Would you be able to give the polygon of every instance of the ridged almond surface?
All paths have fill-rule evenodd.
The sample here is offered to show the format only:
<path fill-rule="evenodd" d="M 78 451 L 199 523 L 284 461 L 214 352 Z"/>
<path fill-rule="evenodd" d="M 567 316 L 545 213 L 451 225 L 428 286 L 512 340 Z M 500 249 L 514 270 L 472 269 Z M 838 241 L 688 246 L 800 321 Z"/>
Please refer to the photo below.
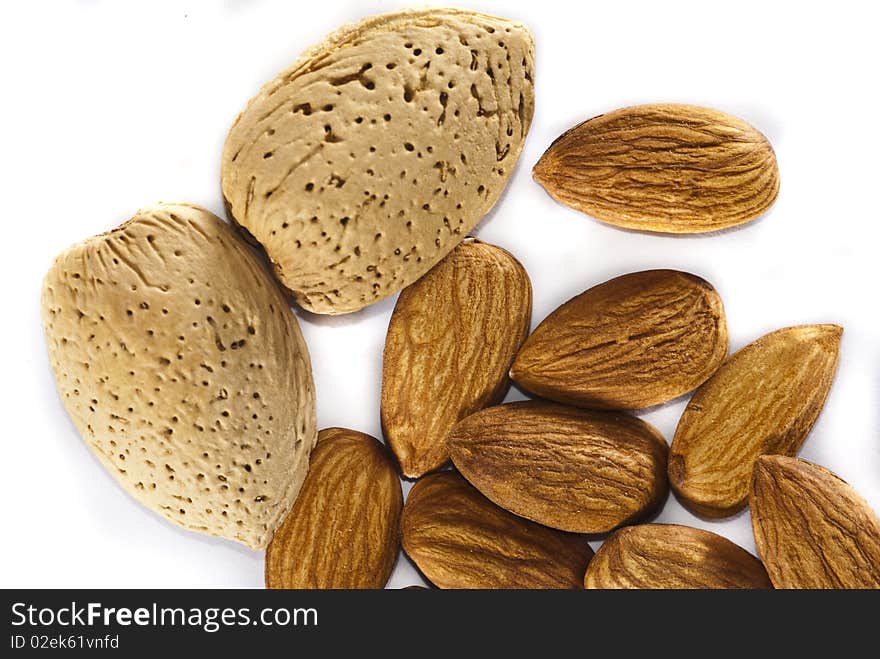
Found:
<path fill-rule="evenodd" d="M 762 456 L 755 463 L 750 502 L 753 528 L 757 547 L 775 588 L 837 589 L 880 589 L 880 520 L 858 493 L 849 485 L 827 469 L 800 459 L 783 456 Z"/>
<path fill-rule="evenodd" d="M 775 153 L 766 138 L 748 123 L 716 110 L 686 105 L 661 104 L 628 107 L 595 117 L 567 131 L 554 142 L 534 167 L 534 177 L 555 200 L 609 224 L 630 229 L 668 233 L 696 233 L 713 231 L 745 223 L 763 214 L 775 201 L 780 184 Z"/>
<path fill-rule="evenodd" d="M 381 408 L 383 431 L 406 476 L 417 477 L 443 465 L 449 458 L 446 437 L 454 424 L 477 410 L 500 402 L 509 386 L 508 371 L 514 356 L 527 335 L 530 323 L 532 295 L 528 275 L 516 259 L 503 249 L 468 238 L 422 278 L 402 292 L 390 320 L 384 351 Z"/>
<path fill-rule="evenodd" d="M 288 303 L 275 281 L 231 227 L 204 209 L 180 204 L 163 204 L 144 210 L 118 228 L 75 245 L 57 257 L 43 283 L 42 306 L 49 357 L 60 395 L 78 431 L 104 466 L 131 496 L 176 524 L 189 529 L 236 540 L 254 548 L 264 548 L 294 502 L 308 468 L 309 455 L 316 438 L 313 383 L 308 352 Z"/>
<path fill-rule="evenodd" d="M 378 440 L 366 434 L 342 428 L 329 428 L 321 431 L 311 459 L 311 466 L 299 497 L 267 549 L 265 563 L 265 579 L 267 588 L 308 589 L 379 589 L 384 587 L 393 569 L 399 550 L 399 523 L 402 506 L 401 484 L 390 454 Z"/>
<path fill-rule="evenodd" d="M 431 582 L 442 588 L 487 589 L 581 589 L 584 572 L 593 552 L 584 538 L 548 528 L 521 518 L 500 508 L 487 499 L 458 474 L 451 470 L 425 476 L 414 485 L 407 498 L 401 525 L 404 550 Z"/>
<path fill-rule="evenodd" d="M 589 289 L 552 312 L 533 332 L 517 355 L 511 370 L 511 378 L 524 388 L 544 398 L 583 407 L 624 410 L 644 408 L 671 400 L 699 386 L 720 366 L 728 352 L 728 333 L 722 301 L 712 286 L 696 276 L 672 270 L 652 270 L 624 275 Z"/>
<path fill-rule="evenodd" d="M 647 524 L 620 529 L 607 539 L 596 553 L 586 572 L 585 587 L 589 589 L 767 589 L 772 587 L 766 571 L 759 560 L 742 548 L 723 537 L 708 531 L 678 525 Z"/>
<path fill-rule="evenodd" d="M 645 422 L 626 414 L 584 410 L 540 401 L 527 401 L 491 407 L 468 417 L 454 427 L 448 438 L 452 460 L 461 473 L 494 503 L 518 515 L 553 528 L 580 533 L 603 533 L 646 516 L 663 502 L 668 492 L 666 473 L 667 444 L 659 433 Z"/>
<path fill-rule="evenodd" d="M 737 352 L 694 394 L 680 420 L 670 449 L 669 462 L 670 483 L 683 504 L 697 514 L 712 518 L 731 515 L 746 507 L 753 464 L 758 456 L 765 454 L 796 455 L 818 417 L 830 389 L 837 367 L 842 328 L 836 325 L 811 325 L 786 328 L 768 334 Z"/>
<path fill-rule="evenodd" d="M 222 188 L 231 216 L 264 247 L 280 279 L 304 308 L 323 315 L 351 312 L 382 299 L 413 283 L 451 251 L 496 203 L 518 160 L 533 114 L 533 38 L 524 26 L 504 19 L 453 9 L 429 9 L 398 12 L 369 18 L 338 30 L 263 87 L 233 124 L 222 155 Z"/>

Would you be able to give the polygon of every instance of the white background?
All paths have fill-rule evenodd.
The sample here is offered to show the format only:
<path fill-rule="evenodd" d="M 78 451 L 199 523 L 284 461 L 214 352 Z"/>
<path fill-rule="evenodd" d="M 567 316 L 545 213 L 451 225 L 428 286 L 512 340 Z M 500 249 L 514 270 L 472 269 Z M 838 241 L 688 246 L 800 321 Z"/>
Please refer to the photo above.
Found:
<path fill-rule="evenodd" d="M 548 0 L 463 2 L 459 5 L 521 20 L 536 34 L 537 107 L 531 133 L 507 193 L 476 234 L 508 249 L 521 260 L 533 279 L 535 324 L 559 304 L 611 276 L 646 268 L 669 267 L 691 271 L 713 282 L 725 301 L 733 350 L 776 328 L 793 324 L 835 322 L 845 326 L 840 369 L 826 408 L 800 455 L 837 471 L 880 510 L 878 244 L 880 220 L 876 198 L 880 186 L 876 22 L 868 3 L 555 2 Z M 366 1 L 98 2 L 4 3 L 0 20 L 0 59 L 3 69 L 1 177 L 3 218 L 2 405 L 0 587 L 123 587 L 262 586 L 262 553 L 179 529 L 133 502 L 106 474 L 78 436 L 57 397 L 46 357 L 39 312 L 39 285 L 55 254 L 81 239 L 109 229 L 156 200 L 194 202 L 223 215 L 218 171 L 222 144 L 231 121 L 260 86 L 338 24 L 403 6 L 396 2 Z M 741 116 L 767 135 L 777 152 L 782 182 L 778 202 L 764 218 L 745 227 L 706 237 L 662 237 L 619 231 L 555 204 L 531 178 L 530 169 L 556 135 L 583 119 L 622 106 L 648 102 L 686 102 L 710 106 Z M 315 365 L 319 427 L 342 425 L 380 436 L 378 404 L 382 347 L 393 298 L 349 317 L 327 318 L 297 312 Z M 754 551 L 748 512 L 716 524 L 695 519 L 671 497 L 658 520 L 709 528 Z M 644 415 L 670 439 L 685 402 L 680 400 Z M 404 586 L 421 580 L 403 557 L 389 585 Z"/>

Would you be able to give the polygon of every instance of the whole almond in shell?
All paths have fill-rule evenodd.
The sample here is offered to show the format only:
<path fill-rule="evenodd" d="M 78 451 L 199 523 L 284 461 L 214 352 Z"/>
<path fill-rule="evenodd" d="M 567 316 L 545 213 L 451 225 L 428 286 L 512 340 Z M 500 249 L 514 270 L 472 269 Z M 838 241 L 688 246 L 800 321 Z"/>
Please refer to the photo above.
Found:
<path fill-rule="evenodd" d="M 837 367 L 842 328 L 835 325 L 812 325 L 786 328 L 768 334 L 737 352 L 694 394 L 680 420 L 670 449 L 669 476 L 671 485 L 683 504 L 697 514 L 712 518 L 730 516 L 747 505 L 752 468 L 757 457 L 764 454 L 796 455 L 819 415 L 831 386 Z"/>
<path fill-rule="evenodd" d="M 306 589 L 378 589 L 384 587 L 393 569 L 399 549 L 399 523 L 402 506 L 401 484 L 390 454 L 378 440 L 366 434 L 342 428 L 329 428 L 321 431 L 311 459 L 311 466 L 299 497 L 267 548 L 265 563 L 265 579 L 267 588 Z"/>
<path fill-rule="evenodd" d="M 583 574 L 593 552 L 584 538 L 548 528 L 521 518 L 500 508 L 487 499 L 458 474 L 451 470 L 426 476 L 415 483 L 407 498 L 401 524 L 403 548 L 429 581 L 442 588 L 488 589 L 499 588 L 579 589 L 583 587 Z"/>
<path fill-rule="evenodd" d="M 668 492 L 666 473 L 667 445 L 661 435 L 647 423 L 626 414 L 584 410 L 545 402 L 529 401 L 491 407 L 468 417 L 454 427 L 448 439 L 452 460 L 461 473 L 487 497 L 501 507 L 523 517 L 556 529 L 581 533 L 603 533 L 644 517 L 660 506 Z"/>
<path fill-rule="evenodd" d="M 389 323 L 383 358 L 381 413 L 384 434 L 407 477 L 417 477 L 441 466 L 449 459 L 446 437 L 454 424 L 475 411 L 500 402 L 509 386 L 507 373 L 514 356 L 527 335 L 530 323 L 532 294 L 528 275 L 516 259 L 505 250 L 473 239 L 467 239 L 417 282 L 402 291 Z"/>
<path fill-rule="evenodd" d="M 308 351 L 281 289 L 233 229 L 206 210 L 182 204 L 163 204 L 144 210 L 118 228 L 75 245 L 57 257 L 43 283 L 42 308 L 49 355 L 58 390 L 74 424 L 95 455 L 131 496 L 176 524 L 189 529 L 236 540 L 254 548 L 264 548 L 294 502 L 308 468 L 309 455 L 316 438 L 313 385 Z"/>
<path fill-rule="evenodd" d="M 779 175 L 775 155 L 767 139 L 753 127 L 740 119 L 715 110 L 687 105 L 659 104 L 624 108 L 593 118 L 567 131 L 554 142 L 534 167 L 533 176 L 557 201 L 614 226 L 645 231 L 669 233 L 696 233 L 713 231 L 745 223 L 763 214 L 775 201 L 779 187 Z"/>
<path fill-rule="evenodd" d="M 697 276 L 671 270 L 652 270 L 624 275 L 589 289 L 552 312 L 526 340 L 511 369 L 511 378 L 524 388 L 542 397 L 573 405 L 602 409 L 639 409 L 665 402 L 684 394 L 704 382 L 723 362 L 728 350 L 728 334 L 723 305 L 715 289 Z"/>
<path fill-rule="evenodd" d="M 425 9 L 384 14 L 341 28 L 264 86 L 232 125 L 222 155 L 222 188 L 231 216 L 264 247 L 280 279 L 302 307 L 322 315 L 351 312 L 389 296 L 420 278 L 467 235 L 496 203 L 518 160 L 533 114 L 533 39 L 526 27 L 504 19 L 455 9 Z"/>
<path fill-rule="evenodd" d="M 766 589 L 772 587 L 766 571 L 759 560 L 742 548 L 723 537 L 709 531 L 677 525 L 647 524 L 619 529 L 603 543 L 588 567 L 585 578 L 585 587 L 589 589 Z"/>
<path fill-rule="evenodd" d="M 757 547 L 775 588 L 839 589 L 880 589 L 880 520 L 858 493 L 849 485 L 827 469 L 800 459 L 784 456 L 762 456 L 755 463 L 750 502 L 753 528 Z"/>

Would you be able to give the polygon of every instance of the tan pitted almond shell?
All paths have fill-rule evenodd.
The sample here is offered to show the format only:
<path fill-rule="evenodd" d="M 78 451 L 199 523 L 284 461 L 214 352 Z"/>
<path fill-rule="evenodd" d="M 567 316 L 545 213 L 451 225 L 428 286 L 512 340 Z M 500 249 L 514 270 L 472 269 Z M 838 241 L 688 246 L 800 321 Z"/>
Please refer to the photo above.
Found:
<path fill-rule="evenodd" d="M 800 459 L 784 456 L 763 456 L 755 462 L 750 501 L 753 528 L 757 547 L 775 588 L 837 589 L 880 589 L 880 520 L 860 495 L 849 485 L 827 469 Z"/>
<path fill-rule="evenodd" d="M 418 477 L 443 465 L 449 458 L 446 437 L 454 424 L 477 410 L 500 402 L 509 386 L 507 373 L 514 356 L 527 336 L 531 317 L 532 291 L 527 273 L 513 256 L 501 248 L 467 238 L 426 275 L 401 293 L 390 321 L 384 350 L 381 405 L 383 431 L 400 464 L 405 477 Z"/>
<path fill-rule="evenodd" d="M 57 257 L 43 283 L 42 306 L 49 357 L 60 395 L 78 431 L 104 466 L 135 499 L 175 523 L 189 529 L 236 540 L 253 548 L 264 548 L 294 502 L 308 468 L 308 457 L 316 438 L 313 383 L 308 352 L 288 303 L 275 281 L 231 227 L 207 211 L 190 205 L 163 204 L 144 210 L 118 228 L 75 245 Z"/>
<path fill-rule="evenodd" d="M 818 417 L 830 389 L 837 367 L 842 328 L 836 325 L 812 325 L 786 328 L 768 334 L 738 351 L 695 393 L 680 419 L 669 453 L 669 476 L 671 485 L 683 504 L 697 514 L 714 519 L 731 515 L 746 507 L 753 464 L 758 456 L 764 454 L 796 455 Z"/>
<path fill-rule="evenodd" d="M 601 409 L 639 409 L 665 402 L 684 394 L 701 384 L 720 366 L 727 354 L 728 334 L 723 305 L 715 289 L 697 276 L 671 270 L 652 270 L 624 275 L 589 289 L 552 312 L 533 332 L 517 355 L 511 370 L 511 378 L 524 388 L 542 397 L 573 405 Z"/>
<path fill-rule="evenodd" d="M 369 18 L 338 30 L 263 87 L 232 125 L 222 156 L 222 188 L 231 216 L 264 247 L 280 279 L 301 306 L 316 313 L 335 314 L 354 311 L 389 296 L 418 279 L 452 250 L 496 203 L 518 160 L 533 114 L 533 38 L 525 27 L 501 18 L 454 9 L 429 9 L 398 12 Z"/>
<path fill-rule="evenodd" d="M 342 428 L 329 428 L 321 431 L 311 459 L 311 466 L 297 501 L 269 544 L 265 561 L 265 579 L 267 588 L 307 589 L 378 589 L 384 587 L 394 567 L 399 549 L 399 526 L 402 503 L 401 483 L 390 453 L 378 440 L 366 434 Z"/>
<path fill-rule="evenodd" d="M 520 516 L 556 529 L 581 533 L 603 533 L 644 517 L 659 507 L 668 493 L 666 473 L 667 445 L 662 436 L 650 425 L 627 414 L 584 410 L 540 401 L 527 401 L 491 407 L 468 417 L 454 427 L 448 439 L 452 460 L 461 473 L 494 503 Z"/>
<path fill-rule="evenodd" d="M 780 184 L 775 153 L 766 138 L 748 123 L 722 112 L 688 105 L 660 104 L 623 108 L 588 120 L 566 132 L 553 143 L 534 167 L 534 177 L 555 200 L 609 224 L 629 229 L 668 233 L 697 233 L 713 231 L 745 223 L 763 214 L 775 201 Z"/>
<path fill-rule="evenodd" d="M 588 567 L 584 586 L 589 589 L 767 589 L 772 587 L 766 571 L 759 560 L 742 548 L 721 536 L 705 530 L 676 525 L 646 524 L 619 529 L 603 543 Z"/>
<path fill-rule="evenodd" d="M 429 581 L 441 588 L 454 589 L 582 589 L 584 571 L 593 553 L 584 537 L 547 528 L 516 516 L 496 506 L 453 470 L 427 475 L 415 483 L 407 498 L 401 524 L 403 548 Z"/>

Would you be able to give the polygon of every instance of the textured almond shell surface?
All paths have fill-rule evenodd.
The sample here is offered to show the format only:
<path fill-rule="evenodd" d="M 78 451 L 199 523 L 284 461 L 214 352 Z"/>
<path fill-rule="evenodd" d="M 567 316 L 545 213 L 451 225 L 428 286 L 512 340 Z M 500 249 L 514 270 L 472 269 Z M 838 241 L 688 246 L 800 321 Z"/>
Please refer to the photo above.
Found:
<path fill-rule="evenodd" d="M 670 483 L 683 504 L 696 513 L 708 517 L 722 517 L 734 514 L 746 506 L 753 463 L 758 456 L 764 454 L 796 455 L 818 417 L 830 389 L 837 367 L 842 329 L 835 325 L 812 325 L 786 328 L 768 334 L 738 351 L 694 394 L 680 420 L 670 449 L 669 464 Z"/>
<path fill-rule="evenodd" d="M 43 316 L 50 361 L 61 398 L 80 434 L 101 462 L 131 496 L 173 522 L 189 529 L 236 540 L 254 548 L 264 548 L 292 505 L 307 471 L 309 454 L 316 439 L 313 384 L 309 356 L 297 324 L 278 285 L 233 229 L 209 212 L 192 206 L 164 204 L 142 211 L 119 228 L 71 247 L 56 259 L 44 281 L 42 295 Z"/>
<path fill-rule="evenodd" d="M 406 11 L 373 17 L 340 29 L 263 87 L 231 127 L 222 155 L 222 188 L 231 216 L 264 247 L 281 282 L 292 291 L 298 303 L 312 312 L 330 314 L 350 312 L 387 297 L 418 279 L 458 244 L 497 201 L 517 161 L 533 115 L 533 39 L 525 27 L 507 20 L 466 11 L 438 9 Z"/>
<path fill-rule="evenodd" d="M 384 349 L 381 406 L 383 431 L 406 476 L 417 477 L 442 465 L 449 457 L 445 438 L 454 424 L 477 410 L 500 402 L 509 386 L 507 373 L 514 356 L 527 335 L 530 323 L 532 295 L 528 275 L 512 255 L 498 247 L 469 239 L 458 246 L 426 275 L 401 293 L 390 321 Z"/>
<path fill-rule="evenodd" d="M 626 414 L 584 410 L 545 402 L 529 401 L 491 407 L 468 417 L 453 428 L 448 439 L 452 460 L 461 473 L 494 503 L 518 515 L 553 528 L 580 533 L 603 533 L 646 516 L 663 502 L 668 492 L 666 473 L 667 444 L 657 431 L 646 423 Z"/>
<path fill-rule="evenodd" d="M 505 511 L 488 500 L 463 478 L 452 470 L 425 476 L 414 485 L 407 498 L 401 525 L 404 550 L 431 582 L 442 588 L 488 589 L 501 588 L 579 589 L 583 587 L 583 574 L 593 552 L 584 538 L 539 525 Z"/>
<path fill-rule="evenodd" d="M 623 275 L 592 288 L 556 309 L 531 334 L 518 354 L 511 370 L 511 378 L 524 388 L 542 397 L 573 405 L 602 409 L 639 409 L 665 402 L 684 394 L 700 385 L 720 366 L 728 352 L 728 333 L 722 301 L 712 286 L 696 276 L 672 270 L 653 270 Z"/>
<path fill-rule="evenodd" d="M 778 588 L 801 588 L 816 589 L 849 588 L 880 589 L 880 520 L 860 495 L 848 484 L 827 469 L 800 459 L 783 456 L 762 456 L 755 464 L 750 502 L 753 528 L 757 547 L 773 583 Z"/>
<path fill-rule="evenodd" d="M 555 200 L 609 224 L 625 228 L 664 233 L 694 233 L 714 231 L 748 222 L 763 214 L 775 201 L 780 184 L 775 153 L 766 138 L 746 122 L 722 112 L 688 105 L 662 104 L 623 108 L 588 120 L 566 132 L 553 143 L 534 167 L 534 177 Z"/>
<path fill-rule="evenodd" d="M 607 539 L 597 552 L 586 571 L 585 588 L 593 589 L 767 589 L 772 587 L 766 571 L 758 559 L 742 548 L 721 536 L 705 530 L 676 525 L 646 524 L 619 529 Z"/>
<path fill-rule="evenodd" d="M 265 578 L 267 588 L 367 589 L 384 587 L 393 569 L 399 550 L 399 523 L 402 506 L 401 483 L 389 452 L 378 440 L 366 434 L 342 428 L 321 430 L 311 458 L 311 466 L 297 501 L 270 543 L 266 553 Z"/>

